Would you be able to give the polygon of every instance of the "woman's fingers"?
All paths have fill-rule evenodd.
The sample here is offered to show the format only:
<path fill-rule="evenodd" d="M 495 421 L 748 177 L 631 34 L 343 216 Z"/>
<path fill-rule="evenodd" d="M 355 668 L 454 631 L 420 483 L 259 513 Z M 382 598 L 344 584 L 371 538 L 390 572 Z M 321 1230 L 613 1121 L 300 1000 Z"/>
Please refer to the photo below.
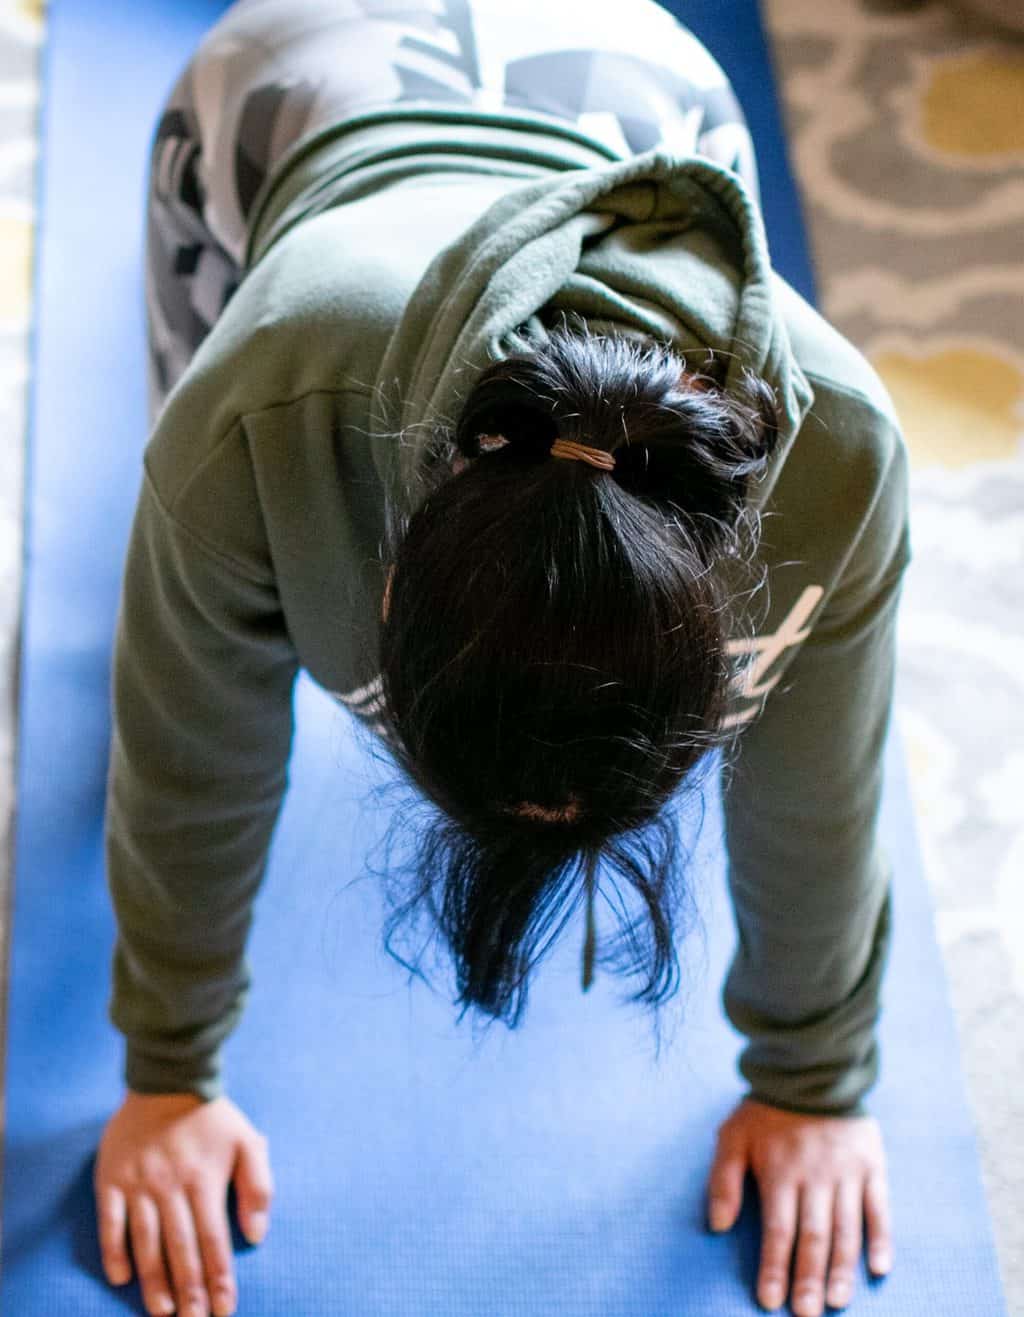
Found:
<path fill-rule="evenodd" d="M 160 1201 L 160 1210 L 164 1249 L 168 1259 L 176 1298 L 176 1311 L 179 1317 L 209 1317 L 209 1307 L 195 1227 L 193 1222 L 191 1205 L 183 1190 L 175 1190 Z"/>
<path fill-rule="evenodd" d="M 146 1309 L 154 1317 L 168 1317 L 175 1309 L 161 1246 L 159 1210 L 153 1199 L 142 1193 L 134 1193 L 128 1202 L 128 1218 L 135 1263 Z"/>
<path fill-rule="evenodd" d="M 830 1182 L 804 1185 L 801 1192 L 799 1215 L 799 1235 L 792 1298 L 792 1305 L 796 1317 L 819 1317 L 823 1310 L 825 1277 L 832 1243 L 833 1225 L 834 1185 Z"/>
<path fill-rule="evenodd" d="M 719 1137 L 714 1163 L 709 1175 L 708 1188 L 710 1226 L 713 1232 L 730 1229 L 734 1223 L 742 1206 L 743 1186 L 747 1162 L 746 1149 L 742 1141 L 724 1132 Z"/>
<path fill-rule="evenodd" d="M 857 1177 L 847 1176 L 840 1181 L 836 1192 L 831 1259 L 826 1297 L 830 1307 L 842 1307 L 850 1302 L 853 1292 L 856 1270 L 862 1247 L 863 1183 Z"/>
<path fill-rule="evenodd" d="M 269 1209 L 273 1194 L 273 1182 L 269 1159 L 269 1147 L 267 1139 L 258 1132 L 239 1142 L 233 1177 L 238 1201 L 238 1210 L 241 1227 L 250 1243 L 257 1244 L 263 1240 L 269 1224 Z"/>
<path fill-rule="evenodd" d="M 123 1285 L 130 1281 L 132 1273 L 127 1248 L 127 1204 L 124 1194 L 117 1188 L 106 1186 L 97 1192 L 98 1229 L 102 1263 L 108 1282 L 113 1285 Z"/>
<path fill-rule="evenodd" d="M 237 1296 L 232 1264 L 232 1253 L 224 1187 L 202 1180 L 189 1190 L 189 1194 L 200 1248 L 213 1317 L 230 1317 L 235 1311 Z"/>
<path fill-rule="evenodd" d="M 793 1246 L 796 1231 L 798 1207 L 798 1187 L 793 1181 L 761 1184 L 763 1231 L 757 1293 L 759 1302 L 769 1309 L 777 1307 L 784 1301 L 787 1290 Z"/>
<path fill-rule="evenodd" d="M 877 1275 L 891 1269 L 892 1243 L 885 1150 L 878 1121 L 864 1116 L 837 1117 L 789 1111 L 749 1096 L 743 1099 L 722 1127 L 727 1136 L 724 1146 L 720 1138 L 719 1158 L 730 1151 L 728 1143 L 740 1138 L 747 1163 L 759 1184 L 764 1225 L 756 1295 L 762 1306 L 773 1310 L 786 1300 L 794 1241 L 797 1245 L 791 1301 L 795 1317 L 821 1317 L 826 1297 L 830 1306 L 842 1307 L 850 1301 L 863 1241 L 865 1217 L 869 1239 L 869 1264 Z"/>
<path fill-rule="evenodd" d="M 892 1268 L 892 1236 L 887 1176 L 884 1167 L 868 1176 L 864 1193 L 864 1207 L 869 1245 L 868 1258 L 871 1271 L 877 1275 L 886 1274 Z"/>
<path fill-rule="evenodd" d="M 233 1317 L 238 1303 L 227 1204 L 228 1179 L 236 1178 L 243 1227 L 251 1239 L 261 1238 L 260 1217 L 266 1218 L 273 1190 L 267 1140 L 225 1096 L 207 1101 L 189 1093 L 139 1094 L 130 1091 L 105 1128 L 98 1152 L 94 1180 L 104 1268 L 111 1283 L 124 1283 L 137 1273 L 148 1312 L 154 1317 L 177 1312 L 178 1317 Z M 135 1262 L 126 1255 L 125 1217 Z"/>

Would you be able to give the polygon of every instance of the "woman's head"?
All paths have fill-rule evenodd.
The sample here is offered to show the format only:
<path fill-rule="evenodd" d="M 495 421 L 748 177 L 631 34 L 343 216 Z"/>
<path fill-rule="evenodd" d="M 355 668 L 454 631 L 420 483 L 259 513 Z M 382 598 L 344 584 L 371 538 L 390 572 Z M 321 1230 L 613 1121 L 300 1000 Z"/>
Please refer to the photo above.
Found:
<path fill-rule="evenodd" d="M 673 931 L 682 889 L 677 825 L 665 808 L 684 784 L 696 786 L 710 751 L 731 739 L 723 724 L 732 673 L 725 646 L 731 603 L 717 567 L 727 559 L 749 560 L 758 528 L 745 501 L 750 481 L 763 473 L 777 436 L 772 390 L 748 374 L 742 396 L 724 394 L 715 379 L 722 363 L 706 352 L 696 367 L 663 344 L 566 328 L 553 331 L 541 348 L 493 363 L 474 381 L 453 431 L 438 432 L 433 484 L 409 518 L 389 531 L 388 560 L 393 566 L 379 648 L 385 727 L 404 775 L 435 808 L 429 827 L 417 833 L 411 890 L 389 924 L 389 933 L 415 908 L 425 903 L 454 960 L 461 1002 L 514 1025 L 525 1003 L 528 973 L 594 882 L 599 860 L 640 899 L 640 913 L 620 918 L 617 937 L 601 939 L 599 964 L 647 976 L 634 1000 L 661 1003 L 676 987 Z M 557 436 L 614 454 L 614 471 L 549 455 Z"/>

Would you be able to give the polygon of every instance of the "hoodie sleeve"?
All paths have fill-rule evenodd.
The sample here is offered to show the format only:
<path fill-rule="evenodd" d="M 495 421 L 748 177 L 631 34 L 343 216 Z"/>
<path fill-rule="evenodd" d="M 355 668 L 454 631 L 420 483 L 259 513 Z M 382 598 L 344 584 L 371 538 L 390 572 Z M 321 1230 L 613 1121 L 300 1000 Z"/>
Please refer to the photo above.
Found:
<path fill-rule="evenodd" d="M 894 442 L 880 489 L 839 582 L 757 720 L 742 732 L 737 760 L 722 778 L 728 863 L 727 876 L 739 939 L 721 997 L 728 1020 L 749 1040 L 739 1055 L 739 1068 L 754 1098 L 785 1109 L 816 1114 L 866 1115 L 863 1098 L 877 1081 L 880 1052 L 875 1032 L 891 936 L 891 864 L 877 837 L 885 742 L 892 708 L 898 603 L 910 549 L 907 513 L 907 454 L 900 434 L 890 429 Z"/>
<path fill-rule="evenodd" d="M 298 667 L 272 582 L 224 555 L 176 521 L 164 508 L 147 474 L 139 499 L 128 550 L 116 636 L 113 679 L 114 712 L 106 814 L 107 877 L 117 921 L 110 1017 L 127 1041 L 125 1079 L 130 1089 L 144 1093 L 192 1091 L 209 1100 L 223 1092 L 217 1051 L 240 1017 L 250 982 L 244 947 L 273 829 L 283 797 L 292 732 L 292 687 Z"/>

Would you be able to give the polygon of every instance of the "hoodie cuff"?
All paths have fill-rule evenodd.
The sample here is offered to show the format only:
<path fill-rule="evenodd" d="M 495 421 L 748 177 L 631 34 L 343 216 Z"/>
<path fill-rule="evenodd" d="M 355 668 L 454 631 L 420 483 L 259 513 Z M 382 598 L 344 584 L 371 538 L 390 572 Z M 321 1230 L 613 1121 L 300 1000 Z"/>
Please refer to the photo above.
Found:
<path fill-rule="evenodd" d="M 223 1096 L 226 1090 L 217 1056 L 209 1058 L 199 1068 L 185 1068 L 169 1065 L 166 1061 L 146 1055 L 145 1051 L 136 1045 L 128 1043 L 125 1054 L 124 1077 L 127 1088 L 136 1093 L 144 1095 L 157 1095 L 175 1093 L 192 1093 L 207 1101 Z"/>
<path fill-rule="evenodd" d="M 847 1105 L 837 1104 L 831 1107 L 805 1106 L 776 1098 L 763 1093 L 751 1090 L 745 1095 L 745 1099 L 752 1099 L 764 1104 L 797 1114 L 836 1117 L 860 1117 L 870 1115 L 863 1099 Z"/>

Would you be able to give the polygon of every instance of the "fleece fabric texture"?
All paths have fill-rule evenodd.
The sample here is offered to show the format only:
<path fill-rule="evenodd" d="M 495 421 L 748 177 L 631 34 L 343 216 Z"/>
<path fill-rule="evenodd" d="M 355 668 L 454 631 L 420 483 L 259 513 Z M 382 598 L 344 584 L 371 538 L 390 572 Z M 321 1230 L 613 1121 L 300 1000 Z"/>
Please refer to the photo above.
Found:
<path fill-rule="evenodd" d="M 772 269 L 762 218 L 738 177 L 707 160 L 658 151 L 618 158 L 603 143 L 539 116 L 403 104 L 348 121 L 298 145 L 281 163 L 253 211 L 246 277 L 167 401 L 150 438 L 124 575 L 115 651 L 114 723 L 106 818 L 108 878 L 118 923 L 110 1017 L 127 1038 L 125 1082 L 137 1092 L 223 1092 L 219 1049 L 242 1013 L 251 978 L 244 945 L 287 779 L 294 679 L 301 668 L 338 696 L 372 683 L 386 566 L 380 556 L 388 507 L 413 508 L 430 424 L 452 420 L 476 373 L 489 362 L 536 344 L 571 311 L 595 328 L 658 338 L 697 356 L 708 345 L 728 354 L 727 388 L 746 364 L 775 387 L 783 424 L 767 475 L 748 495 L 764 518 L 760 550 L 768 603 L 758 635 L 729 642 L 736 664 L 729 723 L 740 728 L 739 756 L 723 783 L 728 880 L 739 941 L 721 993 L 726 1016 L 747 1040 L 738 1064 L 753 1096 L 789 1110 L 861 1115 L 880 1065 L 876 1029 L 891 932 L 891 863 L 877 840 L 883 746 L 891 712 L 897 603 L 909 555 L 906 450 L 890 397 L 866 359 Z"/>

